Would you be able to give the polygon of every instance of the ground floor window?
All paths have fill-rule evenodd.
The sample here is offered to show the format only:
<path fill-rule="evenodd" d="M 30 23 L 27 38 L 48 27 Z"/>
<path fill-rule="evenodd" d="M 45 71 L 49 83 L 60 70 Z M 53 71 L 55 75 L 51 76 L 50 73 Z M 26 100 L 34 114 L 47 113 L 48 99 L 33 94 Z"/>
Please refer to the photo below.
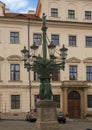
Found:
<path fill-rule="evenodd" d="M 87 95 L 87 106 L 88 108 L 92 108 L 92 95 Z"/>
<path fill-rule="evenodd" d="M 34 96 L 34 104 L 35 106 L 34 107 L 36 108 L 36 102 L 40 100 L 40 98 L 39 94 L 35 95 Z"/>
<path fill-rule="evenodd" d="M 53 95 L 53 102 L 54 100 L 57 104 L 57 108 L 60 108 L 60 95 Z"/>
<path fill-rule="evenodd" d="M 11 109 L 20 109 L 20 95 L 11 95 Z"/>

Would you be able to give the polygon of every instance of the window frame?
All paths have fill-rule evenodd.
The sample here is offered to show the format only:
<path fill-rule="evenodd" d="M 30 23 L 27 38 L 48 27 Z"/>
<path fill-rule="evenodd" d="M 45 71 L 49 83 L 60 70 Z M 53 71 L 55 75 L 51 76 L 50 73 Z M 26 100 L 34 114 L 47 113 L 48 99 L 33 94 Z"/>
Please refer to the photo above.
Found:
<path fill-rule="evenodd" d="M 77 71 L 78 68 L 77 68 L 77 65 L 69 65 L 69 80 L 77 80 L 78 77 L 77 77 L 78 74 L 77 74 L 78 72 Z M 71 69 L 70 67 L 72 67 Z M 73 69 L 74 68 L 74 69 Z"/>
<path fill-rule="evenodd" d="M 68 39 L 69 41 L 69 46 L 76 46 L 77 40 L 76 35 L 69 35 Z"/>
<path fill-rule="evenodd" d="M 86 47 L 92 47 L 92 36 L 87 36 L 85 37 Z"/>
<path fill-rule="evenodd" d="M 70 10 L 69 8 L 68 13 L 68 18 L 71 19 L 75 19 L 75 10 Z"/>
<path fill-rule="evenodd" d="M 20 64 L 10 64 L 10 81 L 20 81 L 20 70 Z M 15 72 L 14 69 L 12 71 L 12 67 L 15 67 Z M 16 66 L 17 67 L 19 68 L 18 70 L 17 70 Z M 19 78 L 17 78 L 18 76 Z"/>
<path fill-rule="evenodd" d="M 40 33 L 33 33 L 33 43 L 35 43 L 37 45 L 41 45 L 42 41 L 42 34 Z"/>
<path fill-rule="evenodd" d="M 19 32 L 17 31 L 13 32 L 15 31 L 11 31 L 10 34 L 10 43 L 13 44 L 18 44 L 19 42 Z"/>
<path fill-rule="evenodd" d="M 92 108 L 92 95 L 88 94 L 87 97 L 87 106 L 88 108 Z"/>
<path fill-rule="evenodd" d="M 57 71 L 52 74 L 52 79 L 51 77 L 52 81 L 60 81 L 60 70 Z"/>
<path fill-rule="evenodd" d="M 57 104 L 57 108 L 60 108 L 60 94 L 53 94 L 53 102 L 54 100 Z"/>
<path fill-rule="evenodd" d="M 59 45 L 59 34 L 51 34 L 51 40 L 54 45 Z"/>
<path fill-rule="evenodd" d="M 85 11 L 85 19 L 87 20 L 91 20 L 91 11 Z"/>
<path fill-rule="evenodd" d="M 40 81 L 38 74 L 35 72 L 34 73 L 34 81 Z"/>
<path fill-rule="evenodd" d="M 11 109 L 20 109 L 20 95 L 16 94 L 18 95 L 13 95 L 12 93 L 11 98 Z"/>
<path fill-rule="evenodd" d="M 51 8 L 51 17 L 58 17 L 58 8 Z"/>
<path fill-rule="evenodd" d="M 91 82 L 92 82 L 92 77 L 91 79 L 92 75 L 92 71 L 90 71 L 90 68 L 92 70 L 92 66 L 86 66 L 86 81 Z"/>

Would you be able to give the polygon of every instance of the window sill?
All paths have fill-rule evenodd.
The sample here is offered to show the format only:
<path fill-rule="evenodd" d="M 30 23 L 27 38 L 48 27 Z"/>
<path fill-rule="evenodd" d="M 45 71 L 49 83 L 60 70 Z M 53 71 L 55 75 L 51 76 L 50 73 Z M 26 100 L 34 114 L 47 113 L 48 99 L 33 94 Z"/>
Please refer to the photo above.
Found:
<path fill-rule="evenodd" d="M 13 42 L 9 43 L 10 44 L 17 45 L 15 44 L 19 45 L 21 43 L 17 42 L 19 43 L 11 43 Z"/>
<path fill-rule="evenodd" d="M 54 19 L 55 20 L 56 19 L 57 20 L 61 18 L 62 17 L 56 16 L 58 17 L 50 16 L 49 17 L 50 19 Z"/>
<path fill-rule="evenodd" d="M 7 82 L 17 82 L 15 83 L 20 82 L 24 82 L 21 80 L 17 80 L 19 81 L 15 80 L 10 80 Z"/>
<path fill-rule="evenodd" d="M 85 48 L 92 48 L 92 46 L 85 46 Z"/>
<path fill-rule="evenodd" d="M 77 21 L 79 19 L 75 18 L 66 18 L 66 20 L 73 21 Z"/>
<path fill-rule="evenodd" d="M 0 82 L 3 82 L 3 80 L 0 80 Z"/>
<path fill-rule="evenodd" d="M 79 47 L 76 45 L 69 45 L 69 47 Z"/>

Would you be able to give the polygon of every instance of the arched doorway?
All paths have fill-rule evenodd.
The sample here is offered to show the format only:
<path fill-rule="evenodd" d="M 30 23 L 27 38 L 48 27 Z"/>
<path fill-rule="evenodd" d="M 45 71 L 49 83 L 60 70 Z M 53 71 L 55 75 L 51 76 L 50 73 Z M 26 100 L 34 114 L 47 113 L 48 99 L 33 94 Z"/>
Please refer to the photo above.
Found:
<path fill-rule="evenodd" d="M 81 114 L 80 109 L 80 94 L 76 91 L 71 91 L 68 95 L 68 109 L 69 117 L 74 118 L 80 118 L 80 112 Z"/>

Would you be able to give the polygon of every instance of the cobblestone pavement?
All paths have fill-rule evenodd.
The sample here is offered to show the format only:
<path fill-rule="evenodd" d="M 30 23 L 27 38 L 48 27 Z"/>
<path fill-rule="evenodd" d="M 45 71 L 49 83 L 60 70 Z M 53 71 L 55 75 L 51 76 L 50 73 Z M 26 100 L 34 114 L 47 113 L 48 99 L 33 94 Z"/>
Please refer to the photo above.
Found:
<path fill-rule="evenodd" d="M 0 120 L 0 130 L 36 130 L 35 127 L 35 123 L 28 122 L 24 120 Z M 78 119 L 80 120 L 75 120 L 71 119 L 73 120 L 68 120 L 66 124 L 59 124 L 59 130 L 92 130 L 92 121 L 88 120 L 84 120 Z"/>

